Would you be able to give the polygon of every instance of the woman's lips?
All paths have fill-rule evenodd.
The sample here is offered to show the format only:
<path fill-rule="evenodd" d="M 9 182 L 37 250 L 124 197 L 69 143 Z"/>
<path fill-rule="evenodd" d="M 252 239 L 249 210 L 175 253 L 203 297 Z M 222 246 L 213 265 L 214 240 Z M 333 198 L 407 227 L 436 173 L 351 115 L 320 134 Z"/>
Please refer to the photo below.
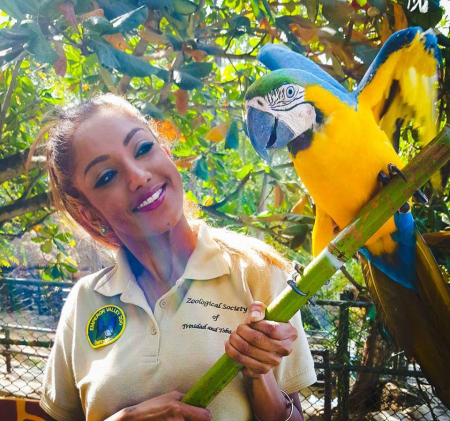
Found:
<path fill-rule="evenodd" d="M 166 192 L 166 186 L 165 183 L 162 187 L 162 191 L 160 195 L 156 200 L 140 209 L 139 209 L 134 212 L 147 212 L 152 211 L 158 208 L 163 202 L 165 198 Z"/>

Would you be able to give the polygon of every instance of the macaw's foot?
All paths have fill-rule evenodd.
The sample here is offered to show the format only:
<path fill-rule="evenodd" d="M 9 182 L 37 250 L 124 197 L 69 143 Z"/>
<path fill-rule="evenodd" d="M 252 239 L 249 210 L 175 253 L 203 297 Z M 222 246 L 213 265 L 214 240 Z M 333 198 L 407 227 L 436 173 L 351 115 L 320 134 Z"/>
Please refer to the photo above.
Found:
<path fill-rule="evenodd" d="M 305 268 L 306 267 L 297 261 L 293 261 L 294 268 L 296 271 L 300 276 L 304 274 L 303 273 Z"/>
<path fill-rule="evenodd" d="M 399 168 L 393 164 L 388 164 L 388 170 L 391 177 L 396 176 L 394 175 L 399 175 L 405 180 L 403 181 L 407 181 L 407 178 Z"/>
<path fill-rule="evenodd" d="M 383 186 L 385 186 L 389 183 L 390 179 L 391 178 L 382 171 L 380 171 L 377 178 L 378 178 L 379 183 L 380 181 Z M 391 177 L 397 174 L 399 174 L 406 180 L 405 176 L 401 172 L 395 165 L 389 164 L 388 166 L 390 175 Z M 397 212 L 397 213 L 401 213 L 403 214 L 409 212 L 410 208 L 408 201 L 401 206 Z M 399 171 L 397 172 L 395 174 L 395 171 Z"/>

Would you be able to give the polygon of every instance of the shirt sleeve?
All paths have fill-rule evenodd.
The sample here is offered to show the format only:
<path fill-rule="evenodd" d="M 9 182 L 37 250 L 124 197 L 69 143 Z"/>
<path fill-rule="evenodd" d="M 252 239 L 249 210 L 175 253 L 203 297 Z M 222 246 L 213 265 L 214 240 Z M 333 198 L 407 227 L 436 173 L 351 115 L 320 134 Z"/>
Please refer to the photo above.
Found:
<path fill-rule="evenodd" d="M 314 363 L 303 326 L 300 311 L 298 311 L 289 322 L 297 329 L 298 337 L 294 343 L 292 354 L 283 358 L 281 364 L 273 369 L 274 374 L 280 388 L 289 394 L 296 392 L 315 383 L 317 379 L 314 367 Z M 252 291 L 253 299 L 261 301 L 268 305 L 286 288 L 289 275 L 290 274 L 273 265 L 265 269 L 258 269 L 257 281 L 248 283 L 254 285 L 248 285 Z M 254 278 L 254 275 L 250 278 Z"/>
<path fill-rule="evenodd" d="M 81 403 L 79 392 L 76 386 L 72 364 L 72 354 L 73 330 L 66 319 L 62 317 L 59 322 L 54 343 L 44 373 L 44 381 L 43 392 L 40 402 L 41 408 L 52 417 L 59 421 L 80 421 L 85 419 Z"/>

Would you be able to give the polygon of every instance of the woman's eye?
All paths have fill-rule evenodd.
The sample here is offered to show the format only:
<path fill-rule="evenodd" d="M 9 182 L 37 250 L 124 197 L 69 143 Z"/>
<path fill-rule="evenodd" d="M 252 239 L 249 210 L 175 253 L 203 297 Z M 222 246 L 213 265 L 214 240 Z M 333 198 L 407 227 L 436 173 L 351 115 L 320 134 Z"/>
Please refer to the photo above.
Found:
<path fill-rule="evenodd" d="M 103 186 L 107 184 L 113 179 L 114 179 L 116 175 L 116 171 L 111 171 L 113 170 L 109 171 L 108 171 L 96 182 L 95 187 L 96 188 L 102 187 Z"/>
<path fill-rule="evenodd" d="M 153 142 L 147 142 L 143 144 L 142 144 L 136 154 L 136 158 L 147 153 L 151 150 L 153 146 Z"/>

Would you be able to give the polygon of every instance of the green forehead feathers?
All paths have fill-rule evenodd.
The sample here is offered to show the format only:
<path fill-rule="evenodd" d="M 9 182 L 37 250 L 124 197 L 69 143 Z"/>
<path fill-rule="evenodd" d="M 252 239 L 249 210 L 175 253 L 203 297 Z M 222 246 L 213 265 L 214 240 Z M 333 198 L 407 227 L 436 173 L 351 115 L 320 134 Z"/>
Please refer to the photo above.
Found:
<path fill-rule="evenodd" d="M 256 97 L 263 97 L 269 93 L 273 90 L 276 89 L 285 84 L 291 83 L 297 85 L 298 85 L 298 80 L 280 70 L 275 73 L 274 72 L 266 74 L 252 84 L 247 91 L 245 96 L 245 100 L 249 100 Z"/>

